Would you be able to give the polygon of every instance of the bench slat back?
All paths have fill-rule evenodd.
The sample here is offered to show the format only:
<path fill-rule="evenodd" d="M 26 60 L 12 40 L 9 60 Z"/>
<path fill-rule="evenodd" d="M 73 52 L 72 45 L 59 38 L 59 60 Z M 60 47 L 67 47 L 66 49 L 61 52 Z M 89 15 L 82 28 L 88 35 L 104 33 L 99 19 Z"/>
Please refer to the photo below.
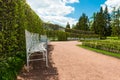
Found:
<path fill-rule="evenodd" d="M 39 43 L 40 43 L 40 41 L 39 34 L 35 33 L 32 33 L 26 30 L 25 29 L 26 41 L 26 48 L 27 54 L 33 46 Z"/>
<path fill-rule="evenodd" d="M 26 43 L 26 50 L 28 54 L 31 44 L 32 38 L 31 39 L 32 35 L 29 31 L 25 30 Z"/>

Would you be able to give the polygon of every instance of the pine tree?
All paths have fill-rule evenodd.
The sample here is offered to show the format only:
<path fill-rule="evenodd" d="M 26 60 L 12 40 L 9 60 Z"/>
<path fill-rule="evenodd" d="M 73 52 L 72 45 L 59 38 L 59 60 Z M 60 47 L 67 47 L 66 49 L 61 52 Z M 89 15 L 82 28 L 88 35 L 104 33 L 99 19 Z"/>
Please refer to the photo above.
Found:
<path fill-rule="evenodd" d="M 88 31 L 89 29 L 89 22 L 88 18 L 84 12 L 81 17 L 79 19 L 78 23 L 76 25 L 76 29 L 81 30 L 83 30 Z"/>
<path fill-rule="evenodd" d="M 94 30 L 96 34 L 99 34 L 100 38 L 106 38 L 106 30 L 105 26 L 106 26 L 104 14 L 102 7 L 101 8 L 99 13 L 98 11 L 95 15 L 94 13 L 94 20 L 92 26 L 93 31 Z"/>
<path fill-rule="evenodd" d="M 94 13 L 92 19 L 93 17 L 92 27 L 91 25 L 91 30 L 95 32 L 95 34 L 98 34 L 98 30 L 96 24 L 96 15 L 99 13 Z"/>
<path fill-rule="evenodd" d="M 108 14 L 108 9 L 106 5 L 104 12 L 105 22 L 105 27 L 106 31 L 105 35 L 107 36 L 111 36 L 111 23 L 110 25 L 111 18 L 109 12 Z"/>
<path fill-rule="evenodd" d="M 118 36 L 119 38 L 120 34 L 120 8 L 119 8 L 116 10 L 115 6 L 112 13 L 112 35 L 114 36 Z"/>

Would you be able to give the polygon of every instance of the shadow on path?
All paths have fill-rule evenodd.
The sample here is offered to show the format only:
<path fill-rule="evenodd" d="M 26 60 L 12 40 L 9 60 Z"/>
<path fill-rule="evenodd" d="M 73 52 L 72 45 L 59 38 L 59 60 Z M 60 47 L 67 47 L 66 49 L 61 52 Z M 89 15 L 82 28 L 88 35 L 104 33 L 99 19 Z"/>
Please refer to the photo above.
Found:
<path fill-rule="evenodd" d="M 22 70 L 19 76 L 23 78 L 24 79 L 17 79 L 20 80 L 59 80 L 58 76 L 58 72 L 56 67 L 54 67 L 54 63 L 52 59 L 52 52 L 54 49 L 53 45 L 49 45 L 48 48 L 49 63 L 49 67 L 46 67 L 45 62 L 46 61 L 35 61 L 30 63 L 31 68 L 29 72 L 28 72 L 24 70 Z M 37 55 L 36 57 L 38 57 Z"/>

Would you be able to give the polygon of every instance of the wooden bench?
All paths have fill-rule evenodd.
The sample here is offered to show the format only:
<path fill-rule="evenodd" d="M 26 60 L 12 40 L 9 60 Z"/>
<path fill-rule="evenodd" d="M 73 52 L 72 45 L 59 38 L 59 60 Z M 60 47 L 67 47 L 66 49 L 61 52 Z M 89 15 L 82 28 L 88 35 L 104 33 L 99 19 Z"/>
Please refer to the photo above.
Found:
<path fill-rule="evenodd" d="M 26 50 L 27 62 L 27 66 L 29 70 L 29 63 L 30 61 L 34 61 L 41 60 L 46 61 L 46 67 L 48 67 L 48 60 L 47 47 L 47 41 L 42 41 L 44 42 L 41 41 L 42 37 L 40 38 L 39 34 L 35 33 L 32 33 L 26 30 L 25 30 L 26 44 Z M 43 57 L 38 59 L 32 59 L 30 58 L 35 52 L 36 54 L 36 52 L 40 54 L 42 54 Z M 44 38 L 47 39 L 47 38 L 48 37 Z"/>

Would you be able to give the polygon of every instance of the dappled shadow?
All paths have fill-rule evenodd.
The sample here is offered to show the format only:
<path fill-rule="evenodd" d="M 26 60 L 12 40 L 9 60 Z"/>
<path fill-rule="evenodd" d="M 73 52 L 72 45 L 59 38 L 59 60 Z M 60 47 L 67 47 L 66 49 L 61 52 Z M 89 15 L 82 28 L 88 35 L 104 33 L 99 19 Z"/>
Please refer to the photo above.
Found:
<path fill-rule="evenodd" d="M 48 51 L 49 55 L 48 53 L 49 59 L 49 67 L 46 67 L 45 62 L 46 61 L 35 61 L 30 63 L 30 65 L 31 67 L 29 72 L 28 72 L 24 70 L 22 70 L 19 76 L 23 78 L 25 80 L 59 80 L 58 77 L 58 72 L 56 67 L 54 67 L 54 63 L 52 59 L 52 52 L 54 49 L 53 45 L 48 45 Z M 36 57 L 38 57 L 37 55 Z"/>

